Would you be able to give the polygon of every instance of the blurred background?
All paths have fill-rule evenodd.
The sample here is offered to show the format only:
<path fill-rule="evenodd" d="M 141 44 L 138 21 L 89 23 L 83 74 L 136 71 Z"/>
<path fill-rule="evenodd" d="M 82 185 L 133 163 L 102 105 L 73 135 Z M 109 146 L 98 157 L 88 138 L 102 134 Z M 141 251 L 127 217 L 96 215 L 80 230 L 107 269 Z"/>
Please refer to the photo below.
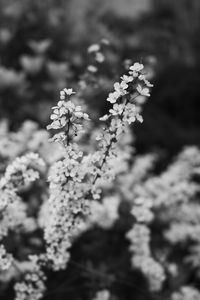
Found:
<path fill-rule="evenodd" d="M 99 74 L 100 86 L 88 91 L 84 98 L 94 119 L 108 111 L 106 100 L 108 92 L 112 91 L 114 82 L 119 79 L 123 68 L 129 61 L 133 62 L 138 61 L 147 66 L 152 74 L 153 89 L 150 97 L 143 107 L 144 123 L 133 125 L 134 146 L 138 155 L 149 153 L 160 153 L 159 162 L 154 171 L 162 171 L 183 148 L 190 145 L 200 146 L 200 0 L 194 0 L 6 0 L 0 0 L 0 120 L 8 122 L 9 130 L 17 132 L 25 120 L 35 121 L 42 130 L 48 125 L 51 108 L 58 101 L 59 91 L 67 86 L 78 90 L 77 82 L 90 62 L 87 49 L 91 44 L 98 43 L 103 37 L 111 43 L 105 50 L 106 62 L 101 65 Z M 115 274 L 131 278 L 131 282 L 118 282 L 115 287 L 120 299 L 160 300 L 159 296 L 142 295 L 141 291 L 147 289 L 141 278 L 141 274 L 131 273 L 125 249 L 128 244 L 123 235 L 128 222 L 127 215 L 128 208 L 121 212 L 122 225 L 116 225 L 110 232 L 97 230 L 88 233 L 73 245 L 72 256 L 67 272 L 60 272 L 55 275 L 49 274 L 48 288 L 54 290 L 46 294 L 44 299 L 59 300 L 66 298 L 67 292 L 71 300 L 88 299 L 88 291 L 94 292 L 94 286 L 111 286 Z M 99 268 L 104 274 L 109 264 L 112 272 L 105 279 L 95 270 Z M 176 283 L 170 283 L 173 288 L 187 272 L 187 267 L 178 278 Z M 82 264 L 91 263 L 87 266 L 91 272 L 85 272 L 81 264 L 77 264 L 82 260 Z M 5 292 L 5 298 L 0 294 L 1 299 L 13 299 L 13 294 L 9 290 L 9 297 Z M 193 155 L 189 153 L 187 159 L 191 160 L 196 162 L 196 151 Z M 175 258 L 183 263 L 179 248 Z M 161 227 L 159 221 L 156 230 L 156 240 L 160 247 L 157 229 Z M 189 282 L 195 282 L 194 278 L 188 272 Z M 40 200 L 38 186 L 35 198 Z M 195 212 L 196 206 L 190 211 Z M 171 191 L 167 185 L 167 192 Z M 98 263 L 105 260 L 103 264 Z M 197 282 L 199 288 L 199 277 Z"/>
<path fill-rule="evenodd" d="M 136 139 L 136 147 L 139 152 L 145 152 L 156 148 L 165 149 L 170 155 L 176 153 L 185 144 L 200 144 L 200 103 L 199 99 L 200 85 L 200 42 L 199 38 L 200 26 L 200 0 L 100 0 L 33 0 L 0 0 L 0 118 L 7 118 L 12 129 L 16 130 L 25 119 L 37 120 L 41 127 L 45 126 L 49 117 L 50 108 L 57 98 L 59 89 L 75 85 L 79 76 L 87 64 L 87 49 L 90 44 L 98 42 L 102 38 L 108 39 L 111 44 L 108 55 L 108 67 L 104 69 L 105 91 L 86 100 L 98 113 L 105 110 L 105 101 L 106 93 L 112 89 L 113 80 L 119 73 L 121 63 L 127 59 L 150 63 L 154 71 L 154 86 L 150 100 L 144 105 L 144 124 L 136 127 L 135 131 Z"/>

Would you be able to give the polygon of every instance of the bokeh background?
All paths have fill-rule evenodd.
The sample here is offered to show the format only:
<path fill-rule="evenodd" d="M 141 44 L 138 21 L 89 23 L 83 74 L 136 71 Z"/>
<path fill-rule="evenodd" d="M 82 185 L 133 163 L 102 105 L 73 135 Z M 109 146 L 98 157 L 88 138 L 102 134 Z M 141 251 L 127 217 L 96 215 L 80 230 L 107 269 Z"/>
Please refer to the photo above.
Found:
<path fill-rule="evenodd" d="M 106 52 L 107 64 L 103 67 L 101 76 L 102 84 L 99 90 L 90 91 L 85 100 L 96 118 L 106 112 L 106 95 L 112 89 L 113 83 L 120 74 L 122 67 L 128 60 L 141 62 L 147 65 L 152 70 L 154 87 L 151 96 L 143 108 L 144 124 L 134 125 L 133 131 L 135 152 L 139 155 L 152 152 L 161 154 L 158 169 L 163 169 L 184 146 L 192 145 L 200 146 L 200 138 L 200 4 L 200 0 L 43 0 L 0 0 L 0 120 L 7 120 L 10 130 L 17 131 L 25 120 L 32 120 L 38 123 L 40 128 L 45 128 L 48 123 L 51 108 L 58 100 L 59 90 L 65 87 L 73 87 L 76 91 L 77 83 L 89 62 L 87 50 L 90 45 L 99 42 L 103 37 L 110 41 L 110 45 Z M 119 274 L 129 271 L 123 256 L 123 247 L 128 243 L 124 240 L 120 247 L 118 240 L 120 229 L 116 226 L 112 233 L 112 241 L 109 230 L 102 235 L 97 231 L 88 233 L 75 244 L 72 259 L 74 263 L 68 266 L 67 275 L 63 271 L 55 275 L 49 275 L 48 287 L 52 288 L 51 292 L 46 294 L 45 299 L 80 299 L 86 299 L 89 290 L 98 285 L 106 285 L 113 278 L 108 275 L 105 279 L 90 266 L 91 274 L 86 273 L 83 267 L 75 262 L 80 261 L 80 244 L 84 259 L 101 261 L 104 257 L 104 252 L 109 254 L 107 258 L 112 269 L 116 272 L 116 256 L 122 258 L 119 262 Z M 140 286 L 140 290 L 130 288 L 129 281 L 122 282 L 119 292 L 119 298 L 128 300 L 129 294 L 137 300 L 160 299 L 153 296 L 145 296 L 140 291 L 144 288 L 139 273 L 135 277 L 129 274 L 135 287 Z M 11 292 L 1 299 L 12 299 L 13 295 Z M 101 270 L 106 271 L 106 260 Z M 99 233 L 102 240 L 97 239 Z"/>
<path fill-rule="evenodd" d="M 102 38 L 107 38 L 112 45 L 108 55 L 109 66 L 105 70 L 105 94 L 112 86 L 113 81 L 123 61 L 127 59 L 138 60 L 143 62 L 150 61 L 155 72 L 152 96 L 144 108 L 144 124 L 135 129 L 136 139 L 136 146 L 139 152 L 143 152 L 156 148 L 166 149 L 168 153 L 176 153 L 184 144 L 200 144 L 200 106 L 199 102 L 200 74 L 199 62 L 200 58 L 200 43 L 199 39 L 200 25 L 200 4 L 198 0 L 113 0 L 109 1 L 87 0 L 47 0 L 43 1 L 35 0 L 0 0 L 0 118 L 8 118 L 11 127 L 15 129 L 26 119 L 36 120 L 42 126 L 46 125 L 49 116 L 50 108 L 57 98 L 58 90 L 66 86 L 74 86 L 87 63 L 87 48 L 90 44 L 98 42 Z M 105 96 L 102 90 L 102 96 L 96 96 L 87 101 L 98 111 L 105 110 Z"/>

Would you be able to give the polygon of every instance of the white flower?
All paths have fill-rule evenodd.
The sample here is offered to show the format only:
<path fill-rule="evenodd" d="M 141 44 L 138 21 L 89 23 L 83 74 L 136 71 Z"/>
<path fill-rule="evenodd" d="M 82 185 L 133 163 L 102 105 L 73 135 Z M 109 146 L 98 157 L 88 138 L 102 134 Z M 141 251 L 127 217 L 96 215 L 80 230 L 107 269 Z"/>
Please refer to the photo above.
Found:
<path fill-rule="evenodd" d="M 19 157 L 16 158 L 7 168 L 4 177 L 1 179 L 0 183 L 2 188 L 2 181 L 5 186 L 8 185 L 14 189 L 18 189 L 23 186 L 25 186 L 39 178 L 39 171 L 37 170 L 41 170 L 45 165 L 44 161 L 40 158 L 38 154 L 34 153 L 27 153 L 26 155 Z"/>
<path fill-rule="evenodd" d="M 25 274 L 24 273 L 20 281 L 15 283 L 14 288 L 16 294 L 15 299 L 16 300 L 38 300 L 42 298 L 46 289 L 44 282 L 46 278 L 43 271 L 41 270 L 41 266 L 39 265 L 38 258 L 36 255 L 31 255 L 33 256 L 29 256 L 30 262 L 28 261 L 27 263 L 28 267 Z"/>
<path fill-rule="evenodd" d="M 137 63 L 136 63 L 128 69 L 130 70 L 129 73 L 132 77 L 137 78 L 139 76 L 139 72 L 144 68 L 143 64 Z"/>
<path fill-rule="evenodd" d="M 101 40 L 102 43 L 106 45 L 110 45 L 110 44 L 109 40 L 108 40 L 104 38 Z"/>
<path fill-rule="evenodd" d="M 100 63 L 104 62 L 105 58 L 103 54 L 101 52 L 97 52 L 95 56 L 95 60 Z"/>
<path fill-rule="evenodd" d="M 144 82 L 147 87 L 153 87 L 153 83 L 152 85 L 146 78 L 144 74 L 142 74 L 137 78 L 140 80 Z"/>
<path fill-rule="evenodd" d="M 109 114 L 108 116 L 107 114 L 99 118 L 100 121 L 107 121 L 109 118 Z"/>
<path fill-rule="evenodd" d="M 116 104 L 116 102 L 113 106 L 113 109 L 110 109 L 109 112 L 113 115 L 118 115 L 122 113 L 124 108 L 124 105 L 122 104 Z"/>
<path fill-rule="evenodd" d="M 127 83 L 125 84 L 132 82 L 133 81 L 133 77 L 131 76 L 123 75 L 121 78 L 123 82 Z"/>
<path fill-rule="evenodd" d="M 141 123 L 143 123 L 143 119 L 142 114 L 141 116 L 138 112 L 136 115 L 136 117 L 137 121 Z"/>
<path fill-rule="evenodd" d="M 149 89 L 145 87 L 143 88 L 139 83 L 136 89 L 139 94 L 143 96 L 149 97 L 150 96 Z"/>
<path fill-rule="evenodd" d="M 61 100 L 65 100 L 65 95 L 70 96 L 73 94 L 75 94 L 75 93 L 72 88 L 66 89 L 68 88 L 64 88 L 64 89 L 60 91 L 60 98 Z"/>
<path fill-rule="evenodd" d="M 133 66 L 129 66 L 131 67 L 129 68 L 131 71 L 140 72 L 142 69 L 143 71 L 144 65 L 137 62 L 136 63 L 135 62 Z"/>
<path fill-rule="evenodd" d="M 128 103 L 126 106 L 124 113 L 123 119 L 125 123 L 126 121 L 130 126 L 130 124 L 135 122 L 136 120 L 141 121 L 141 116 L 139 115 L 137 107 L 133 104 L 132 103 Z"/>
<path fill-rule="evenodd" d="M 82 124 L 79 123 L 80 119 L 83 120 L 89 120 L 89 115 L 83 112 L 82 113 L 82 109 L 80 105 L 75 106 L 75 104 L 70 101 L 58 101 L 57 106 L 52 107 L 53 111 L 52 115 L 50 117 L 53 122 L 49 125 L 47 127 L 48 130 L 53 129 L 61 129 L 65 127 L 66 125 L 68 134 L 71 133 L 75 134 L 83 132 L 82 131 Z M 72 89 L 66 89 L 65 93 L 68 93 L 68 95 L 73 93 Z M 62 136 L 62 139 L 64 143 L 64 137 L 64 136 Z M 67 139 L 66 135 L 65 139 Z"/>
<path fill-rule="evenodd" d="M 94 299 L 92 300 L 109 300 L 110 298 L 110 292 L 107 290 L 100 290 L 102 291 L 98 291 L 96 294 Z"/>
<path fill-rule="evenodd" d="M 114 88 L 117 93 L 121 96 L 125 95 L 126 94 L 127 94 L 126 88 L 127 90 L 128 86 L 126 82 L 122 81 L 121 83 L 116 82 L 114 85 Z"/>
<path fill-rule="evenodd" d="M 73 94 L 75 94 L 75 93 L 72 88 L 66 89 L 68 88 L 64 88 L 64 90 L 63 91 L 67 94 L 65 95 L 69 95 L 69 96 Z"/>
<path fill-rule="evenodd" d="M 87 154 L 87 147 L 80 157 L 78 148 L 73 137 L 73 130 L 83 126 L 80 121 L 88 120 L 89 116 L 83 112 L 80 106 L 76 106 L 70 101 L 59 101 L 57 105 L 54 109 L 52 118 L 53 122 L 50 126 L 62 129 L 60 126 L 66 122 L 66 128 L 62 130 L 65 133 L 70 131 L 70 140 L 65 147 L 66 152 L 63 158 L 54 164 L 51 169 L 49 178 L 50 188 L 48 203 L 46 207 L 48 211 L 48 219 L 44 223 L 44 236 L 47 247 L 46 251 L 48 259 L 52 262 L 53 269 L 58 270 L 65 268 L 69 260 L 70 255 L 69 250 L 73 240 L 80 232 L 82 221 L 82 216 L 85 221 L 91 212 L 91 200 L 97 200 L 101 198 L 101 190 L 102 186 L 106 186 L 118 173 L 126 170 L 127 164 L 123 161 L 131 156 L 123 153 L 121 158 L 116 162 L 116 158 L 123 150 L 119 149 L 118 144 L 120 140 L 121 133 L 126 131 L 127 123 L 131 123 L 137 119 L 141 119 L 138 108 L 131 101 L 131 96 L 137 95 L 135 92 L 135 85 L 129 89 L 134 78 L 133 74 L 123 76 L 121 82 L 114 83 L 114 91 L 109 94 L 107 100 L 114 105 L 110 108 L 109 115 L 102 116 L 101 120 L 106 120 L 110 117 L 110 122 L 107 122 L 96 138 L 99 142 L 97 144 L 97 150 L 91 154 Z M 95 207 L 99 218 L 98 223 L 103 227 L 110 227 L 118 216 L 118 201 L 110 199 L 104 203 Z M 142 254 L 150 256 L 149 239 L 150 232 L 147 227 L 144 225 L 134 228 L 131 234 L 134 238 L 134 242 L 131 246 L 131 251 L 135 253 L 142 250 Z M 139 206 L 139 219 L 143 221 L 146 215 L 149 220 L 149 210 L 142 213 Z M 93 45 L 88 52 L 99 52 L 99 46 Z M 134 64 L 135 72 L 141 69 L 141 65 Z M 55 137 L 59 140 L 64 139 L 63 135 Z M 72 129 L 68 126 L 71 122 Z M 123 162 L 123 168 L 119 165 Z"/>
<path fill-rule="evenodd" d="M 93 66 L 94 65 L 89 65 L 87 68 L 88 71 L 92 73 L 96 73 L 98 71 L 97 67 Z"/>
<path fill-rule="evenodd" d="M 102 203 L 97 202 L 93 202 L 91 206 L 91 214 L 89 217 L 89 222 L 91 222 L 93 224 L 97 224 L 99 227 L 104 228 L 111 228 L 112 226 L 119 216 L 118 211 L 120 200 L 118 197 L 119 196 L 109 196 L 111 197 L 106 197 L 104 198 Z"/>
<path fill-rule="evenodd" d="M 200 298 L 200 294 L 199 290 L 191 286 L 182 286 L 178 292 L 174 292 L 171 299 L 174 300 L 199 300 Z"/>
<path fill-rule="evenodd" d="M 60 99 L 63 100 L 65 99 L 65 93 L 62 89 L 62 91 L 60 91 Z"/>
<path fill-rule="evenodd" d="M 116 82 L 114 85 L 114 87 L 115 91 L 111 93 L 109 93 L 109 95 L 107 99 L 107 101 L 111 103 L 115 103 L 120 96 L 123 96 L 127 94 L 126 88 L 127 90 L 128 86 L 125 82 L 121 82 L 121 83 Z"/>
<path fill-rule="evenodd" d="M 13 259 L 13 258 L 10 254 L 9 255 L 6 251 L 3 245 L 0 245 L 0 271 L 3 271 L 8 270 L 11 266 Z"/>
<path fill-rule="evenodd" d="M 111 103 L 115 103 L 120 96 L 121 95 L 117 92 L 111 92 L 113 93 L 109 93 L 107 100 L 107 101 Z"/>
<path fill-rule="evenodd" d="M 88 47 L 88 53 L 96 52 L 100 50 L 100 48 L 99 44 L 92 44 L 92 45 Z"/>

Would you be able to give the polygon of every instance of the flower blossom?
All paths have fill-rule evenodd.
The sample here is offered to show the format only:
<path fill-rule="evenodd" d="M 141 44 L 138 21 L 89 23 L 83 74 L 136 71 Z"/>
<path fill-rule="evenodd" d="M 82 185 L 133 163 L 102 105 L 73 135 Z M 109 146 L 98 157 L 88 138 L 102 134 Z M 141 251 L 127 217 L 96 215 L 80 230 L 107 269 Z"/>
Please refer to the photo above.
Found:
<path fill-rule="evenodd" d="M 1 243 L 0 248 L 0 272 L 3 271 L 7 270 L 11 267 L 13 259 L 12 255 L 8 254 L 5 249 L 5 248 Z"/>
<path fill-rule="evenodd" d="M 16 294 L 15 299 L 16 300 L 38 300 L 42 298 L 46 289 L 44 282 L 46 279 L 46 277 L 43 272 L 39 263 L 39 257 L 35 255 L 28 256 L 30 261 L 29 264 L 29 270 L 25 270 L 25 274 L 22 275 L 22 280 L 18 282 L 15 283 L 14 288 Z"/>
<path fill-rule="evenodd" d="M 87 113 L 82 112 L 82 109 L 80 105 L 76 105 L 71 101 L 59 100 L 56 106 L 52 107 L 53 111 L 50 117 L 52 121 L 52 123 L 46 127 L 49 131 L 50 129 L 57 130 L 62 130 L 62 132 L 55 134 L 51 140 L 59 142 L 62 144 L 68 144 L 69 137 L 72 136 L 76 136 L 80 134 L 83 130 L 83 124 L 82 126 L 83 121 L 89 121 L 89 117 Z M 64 92 L 69 96 L 73 94 L 74 92 L 70 89 L 64 89 L 63 92 Z"/>
<path fill-rule="evenodd" d="M 13 189 L 19 188 L 20 185 L 22 187 L 34 181 L 39 178 L 39 170 L 44 169 L 45 165 L 44 161 L 40 158 L 38 154 L 34 153 L 29 153 L 23 156 L 19 157 L 17 157 L 7 168 L 4 176 L 0 181 L 0 188 L 3 188 L 7 186 L 12 186 Z"/>
<path fill-rule="evenodd" d="M 111 227 L 118 218 L 119 216 L 118 211 L 120 200 L 117 196 L 114 196 L 110 197 L 106 197 L 104 198 L 102 203 L 97 202 L 93 202 L 91 205 L 91 214 L 90 214 L 88 222 L 92 224 L 96 224 L 102 228 L 106 229 Z"/>
<path fill-rule="evenodd" d="M 199 300 L 200 298 L 200 292 L 195 288 L 191 286 L 182 286 L 180 289 L 180 291 L 176 292 L 173 293 L 172 296 L 171 300 Z"/>
<path fill-rule="evenodd" d="M 100 50 L 100 45 L 98 44 L 92 44 L 88 49 L 88 51 L 89 53 L 96 52 Z"/>
<path fill-rule="evenodd" d="M 137 91 L 140 95 L 148 97 L 150 96 L 149 89 L 145 87 L 144 89 L 140 84 L 138 84 L 137 89 Z"/>
<path fill-rule="evenodd" d="M 110 298 L 110 292 L 107 290 L 100 290 L 102 291 L 98 291 L 96 294 L 94 299 L 92 300 L 109 300 Z"/>
<path fill-rule="evenodd" d="M 53 164 L 50 171 L 49 178 L 49 184 L 50 190 L 48 202 L 44 209 L 48 211 L 48 217 L 43 224 L 47 258 L 54 270 L 59 270 L 65 268 L 70 258 L 69 250 L 73 241 L 79 233 L 84 227 L 84 221 L 91 213 L 92 206 L 90 201 L 100 199 L 102 186 L 113 180 L 122 169 L 114 167 L 116 159 L 120 153 L 123 161 L 127 160 L 127 155 L 122 155 L 122 151 L 117 146 L 121 134 L 127 130 L 127 126 L 137 120 L 141 120 L 139 111 L 131 100 L 133 95 L 135 95 L 138 79 L 131 75 L 125 75 L 128 77 L 122 76 L 121 82 L 114 83 L 114 92 L 110 93 L 107 100 L 113 105 L 109 111 L 109 115 L 104 116 L 101 120 L 107 120 L 108 122 L 105 127 L 97 137 L 98 141 L 96 151 L 92 154 L 87 154 L 80 150 L 74 139 L 75 133 L 79 132 L 83 126 L 83 122 L 89 120 L 89 116 L 71 101 L 60 100 L 53 110 L 51 117 L 52 122 L 48 127 L 48 129 L 60 130 L 56 135 L 55 140 L 61 139 L 66 151 L 62 159 Z M 111 226 L 118 216 L 117 210 L 119 201 L 115 201 L 111 199 L 101 205 L 96 203 L 96 209 L 101 212 L 102 218 L 98 222 L 103 226 Z M 110 208 L 108 217 L 110 221 L 104 224 L 104 204 Z M 139 73 L 142 69 L 137 64 L 134 67 Z M 96 45 L 90 51 L 98 52 Z M 115 204 L 115 209 L 111 209 L 111 203 Z M 127 164 L 122 164 L 124 169 Z"/>

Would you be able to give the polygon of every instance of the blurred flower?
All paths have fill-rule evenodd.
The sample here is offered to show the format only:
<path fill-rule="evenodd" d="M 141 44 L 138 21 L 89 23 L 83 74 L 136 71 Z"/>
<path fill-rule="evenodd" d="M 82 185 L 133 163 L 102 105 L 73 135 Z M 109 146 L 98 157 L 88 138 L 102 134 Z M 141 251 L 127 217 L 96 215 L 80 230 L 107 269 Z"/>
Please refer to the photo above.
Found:
<path fill-rule="evenodd" d="M 24 73 L 15 71 L 16 70 L 11 70 L 6 68 L 2 66 L 0 66 L 0 89 L 11 88 L 15 88 L 20 87 L 23 85 L 25 85 L 25 78 Z"/>
<path fill-rule="evenodd" d="M 100 50 L 100 45 L 98 44 L 92 44 L 88 49 L 88 51 L 89 53 L 96 52 Z"/>
<path fill-rule="evenodd" d="M 26 55 L 25 55 L 20 58 L 21 64 L 23 68 L 27 73 L 32 74 L 36 74 L 41 71 L 42 68 L 44 64 L 44 58 L 39 56 L 34 57 Z"/>
<path fill-rule="evenodd" d="M 181 288 L 179 292 L 175 292 L 172 294 L 172 298 L 170 299 L 175 300 L 199 300 L 200 298 L 200 293 L 196 288 L 189 286 L 185 286 L 181 287 Z"/>
<path fill-rule="evenodd" d="M 12 263 L 13 258 L 12 257 L 11 255 L 7 253 L 3 245 L 1 243 L 0 248 L 0 272 L 3 271 L 4 271 L 10 268 Z"/>
<path fill-rule="evenodd" d="M 110 292 L 107 290 L 100 290 L 102 291 L 98 291 L 96 294 L 94 299 L 92 300 L 109 300 L 110 298 Z"/>
<path fill-rule="evenodd" d="M 118 196 L 113 196 L 111 197 L 107 197 L 103 198 L 103 202 L 102 203 L 94 202 L 92 203 L 91 208 L 91 214 L 88 221 L 89 223 L 96 224 L 102 228 L 106 229 L 112 227 L 114 223 L 118 218 L 119 217 L 118 210 L 120 200 Z"/>
<path fill-rule="evenodd" d="M 50 46 L 52 42 L 51 40 L 47 39 L 45 40 L 37 41 L 31 40 L 29 43 L 30 48 L 37 54 L 42 54 L 46 52 Z"/>

